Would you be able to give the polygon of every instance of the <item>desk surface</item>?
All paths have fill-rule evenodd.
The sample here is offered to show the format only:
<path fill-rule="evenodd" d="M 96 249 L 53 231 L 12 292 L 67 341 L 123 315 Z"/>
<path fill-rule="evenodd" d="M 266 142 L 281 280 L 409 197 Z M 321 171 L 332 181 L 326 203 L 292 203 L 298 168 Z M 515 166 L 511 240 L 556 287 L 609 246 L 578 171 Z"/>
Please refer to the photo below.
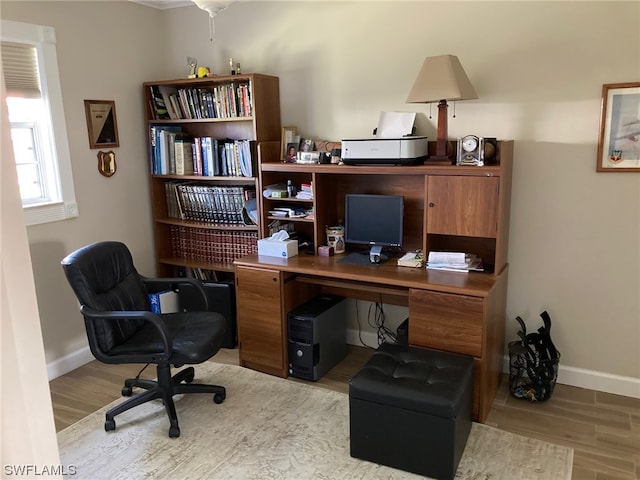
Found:
<path fill-rule="evenodd" d="M 497 282 L 500 275 L 474 272 L 470 273 L 429 270 L 423 267 L 419 268 L 399 267 L 395 258 L 391 259 L 380 265 L 367 266 L 339 263 L 342 255 L 327 257 L 303 254 L 288 258 L 271 257 L 254 254 L 237 259 L 234 264 L 238 266 L 260 268 L 265 268 L 308 276 L 405 288 L 427 289 L 435 291 L 480 297 L 486 297 Z"/>

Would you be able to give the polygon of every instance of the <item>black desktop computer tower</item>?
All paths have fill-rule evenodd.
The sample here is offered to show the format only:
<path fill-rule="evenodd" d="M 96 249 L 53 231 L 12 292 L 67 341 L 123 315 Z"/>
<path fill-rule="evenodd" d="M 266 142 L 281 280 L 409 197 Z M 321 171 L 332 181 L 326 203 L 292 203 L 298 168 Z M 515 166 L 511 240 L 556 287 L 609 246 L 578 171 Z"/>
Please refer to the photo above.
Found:
<path fill-rule="evenodd" d="M 312 381 L 316 381 L 320 378 L 338 363 L 345 358 L 347 351 L 346 341 L 347 303 L 343 297 L 332 295 L 321 295 L 316 297 L 292 311 L 288 315 L 288 342 L 289 374 L 294 377 Z"/>

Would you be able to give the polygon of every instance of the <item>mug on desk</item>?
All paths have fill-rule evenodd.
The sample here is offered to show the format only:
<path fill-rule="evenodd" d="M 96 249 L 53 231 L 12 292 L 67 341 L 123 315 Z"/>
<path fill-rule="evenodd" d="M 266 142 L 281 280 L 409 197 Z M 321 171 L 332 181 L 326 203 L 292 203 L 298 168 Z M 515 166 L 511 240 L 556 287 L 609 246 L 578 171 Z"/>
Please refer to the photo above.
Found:
<path fill-rule="evenodd" d="M 333 247 L 335 254 L 341 254 L 345 252 L 344 230 L 344 226 L 333 226 L 329 227 L 326 227 L 327 242 L 328 246 Z"/>

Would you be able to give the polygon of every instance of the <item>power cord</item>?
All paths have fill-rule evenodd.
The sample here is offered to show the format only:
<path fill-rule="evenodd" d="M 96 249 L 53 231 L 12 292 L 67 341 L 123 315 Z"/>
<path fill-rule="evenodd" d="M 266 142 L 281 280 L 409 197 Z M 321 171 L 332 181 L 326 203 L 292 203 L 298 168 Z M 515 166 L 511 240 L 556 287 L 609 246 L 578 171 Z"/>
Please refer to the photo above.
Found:
<path fill-rule="evenodd" d="M 371 349 L 375 349 L 381 345 L 386 342 L 397 343 L 397 335 L 385 325 L 386 319 L 386 315 L 384 311 L 382 302 L 371 303 L 368 310 L 367 321 L 370 327 L 376 329 L 378 342 L 377 347 L 373 347 L 366 344 L 362 338 L 362 327 L 360 322 L 359 307 L 359 301 L 356 299 L 356 317 L 358 325 L 358 332 L 360 343 L 364 346 Z"/>
<path fill-rule="evenodd" d="M 386 314 L 385 314 L 382 302 L 376 302 L 375 305 L 375 311 L 373 315 L 373 324 L 371 321 L 372 314 L 371 310 L 374 308 L 374 304 L 370 305 L 369 314 L 369 325 L 377 330 L 378 346 L 379 346 L 386 342 L 397 343 L 397 337 L 395 333 L 385 325 L 386 319 Z"/>

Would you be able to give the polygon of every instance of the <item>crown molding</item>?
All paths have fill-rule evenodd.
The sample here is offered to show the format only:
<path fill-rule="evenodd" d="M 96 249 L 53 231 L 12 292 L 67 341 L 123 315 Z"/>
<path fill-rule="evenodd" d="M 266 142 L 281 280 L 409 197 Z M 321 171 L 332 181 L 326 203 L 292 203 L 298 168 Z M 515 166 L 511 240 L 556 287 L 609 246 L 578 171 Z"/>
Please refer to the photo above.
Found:
<path fill-rule="evenodd" d="M 154 8 L 162 10 L 193 5 L 195 5 L 192 1 L 188 0 L 128 0 L 132 2 Z"/>

